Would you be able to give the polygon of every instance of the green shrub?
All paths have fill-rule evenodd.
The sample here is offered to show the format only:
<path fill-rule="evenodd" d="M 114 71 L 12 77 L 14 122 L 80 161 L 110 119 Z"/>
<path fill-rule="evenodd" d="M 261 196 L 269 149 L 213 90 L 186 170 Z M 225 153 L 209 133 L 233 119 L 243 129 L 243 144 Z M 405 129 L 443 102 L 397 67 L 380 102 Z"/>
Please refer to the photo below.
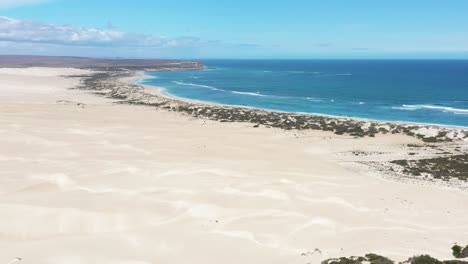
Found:
<path fill-rule="evenodd" d="M 428 255 L 421 255 L 423 256 L 414 257 L 410 259 L 409 263 L 412 264 L 442 264 L 444 263 Z"/>
<path fill-rule="evenodd" d="M 458 245 L 454 245 L 451 249 L 452 249 L 452 253 L 455 258 L 461 258 L 462 256 L 462 252 L 463 248 L 462 247 Z"/>
<path fill-rule="evenodd" d="M 385 257 L 379 255 L 373 254 L 371 254 L 373 253 L 365 255 L 365 256 L 370 263 L 371 264 L 394 264 L 394 261 L 391 260 Z"/>

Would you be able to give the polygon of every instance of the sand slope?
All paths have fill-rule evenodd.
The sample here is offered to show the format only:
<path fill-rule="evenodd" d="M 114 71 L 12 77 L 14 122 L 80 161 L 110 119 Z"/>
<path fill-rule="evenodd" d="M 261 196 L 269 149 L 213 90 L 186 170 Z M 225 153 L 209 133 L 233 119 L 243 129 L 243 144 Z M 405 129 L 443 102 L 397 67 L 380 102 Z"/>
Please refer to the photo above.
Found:
<path fill-rule="evenodd" d="M 354 139 L 321 132 L 291 132 L 262 128 L 254 129 L 248 124 L 230 124 L 191 119 L 176 113 L 159 112 L 147 107 L 112 104 L 109 100 L 66 89 L 78 84 L 74 80 L 57 77 L 61 75 L 85 73 L 81 70 L 36 68 L 24 70 L 0 69 L 0 263 L 6 263 L 20 256 L 24 263 L 113 263 L 139 264 L 154 263 L 317 263 L 326 258 L 376 252 L 401 261 L 414 254 L 429 253 L 437 257 L 450 258 L 449 249 L 454 242 L 465 243 L 468 236 L 468 192 L 430 185 L 407 184 L 390 181 L 343 160 L 338 153 L 365 148 L 399 152 L 398 144 L 411 143 L 417 139 L 404 136 L 382 136 L 372 139 Z M 59 100 L 85 103 L 80 106 Z"/>

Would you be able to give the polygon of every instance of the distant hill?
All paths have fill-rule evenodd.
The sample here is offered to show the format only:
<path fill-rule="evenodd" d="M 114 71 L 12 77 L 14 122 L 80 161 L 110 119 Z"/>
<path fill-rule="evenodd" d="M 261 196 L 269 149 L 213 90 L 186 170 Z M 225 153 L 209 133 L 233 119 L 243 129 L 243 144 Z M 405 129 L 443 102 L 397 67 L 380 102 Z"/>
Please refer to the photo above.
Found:
<path fill-rule="evenodd" d="M 81 57 L 53 56 L 42 56 L 20 55 L 0 55 L 0 67 L 61 67 L 84 68 L 114 68 L 137 69 L 178 69 L 185 68 L 189 69 L 196 68 L 194 69 L 203 68 L 203 63 L 194 61 L 173 60 L 151 59 L 104 59 Z"/>

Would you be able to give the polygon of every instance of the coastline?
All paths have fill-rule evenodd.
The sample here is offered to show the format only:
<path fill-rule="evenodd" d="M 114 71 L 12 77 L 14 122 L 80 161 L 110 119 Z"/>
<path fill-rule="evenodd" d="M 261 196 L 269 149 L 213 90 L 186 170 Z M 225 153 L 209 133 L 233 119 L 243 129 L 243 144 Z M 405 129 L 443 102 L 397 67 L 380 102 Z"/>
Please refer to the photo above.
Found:
<path fill-rule="evenodd" d="M 464 136 L 459 138 L 461 140 L 466 140 L 468 143 L 468 128 L 463 126 L 458 126 L 438 124 L 421 123 L 401 121 L 391 121 L 354 117 L 347 117 L 316 113 L 288 112 L 247 106 L 235 105 L 227 105 L 211 102 L 197 100 L 178 97 L 164 92 L 165 87 L 143 85 L 140 83 L 134 83 L 137 81 L 152 78 L 150 75 L 146 75 L 144 71 L 137 71 L 130 74 L 132 76 L 123 78 L 121 80 L 132 85 L 137 85 L 145 88 L 145 92 L 150 93 L 155 96 L 159 96 L 166 99 L 171 100 L 184 102 L 188 104 L 202 105 L 228 108 L 237 108 L 249 110 L 290 115 L 302 115 L 312 117 L 320 117 L 327 118 L 331 120 L 338 120 L 355 122 L 359 123 L 360 122 L 371 123 L 385 126 L 386 125 L 392 125 L 417 128 L 427 128 L 458 131 Z M 424 139 L 424 134 L 419 137 Z M 450 139 L 443 139 L 440 141 L 448 140 L 452 140 Z"/>
<path fill-rule="evenodd" d="M 208 107 L 216 107 L 237 108 L 255 111 L 260 111 L 275 114 L 303 115 L 313 117 L 322 117 L 334 120 L 342 120 L 354 122 L 363 123 L 362 126 L 368 126 L 369 123 L 379 124 L 385 126 L 391 124 L 404 127 L 408 126 L 414 129 L 432 129 L 438 134 L 442 131 L 458 131 L 464 134 L 463 138 L 454 139 L 452 138 L 439 140 L 440 143 L 456 141 L 462 146 L 465 147 L 465 151 L 458 153 L 452 149 L 444 149 L 443 153 L 449 153 L 457 155 L 462 155 L 459 161 L 451 165 L 458 166 L 462 166 L 457 174 L 461 175 L 467 182 L 461 182 L 457 180 L 450 182 L 450 176 L 448 181 L 436 181 L 438 185 L 458 188 L 468 190 L 468 153 L 468 128 L 464 127 L 420 123 L 388 121 L 349 117 L 344 117 L 322 114 L 292 112 L 288 112 L 245 106 L 227 105 L 178 97 L 164 92 L 165 88 L 163 87 L 144 85 L 140 83 L 135 83 L 131 80 L 142 80 L 153 77 L 142 72 L 135 72 L 129 80 L 125 78 L 120 80 L 128 83 L 144 87 L 146 93 L 172 100 L 176 102 L 181 101 L 193 105 L 204 105 Z M 430 167 L 425 170 L 417 168 L 419 166 L 423 167 L 426 164 L 410 164 L 414 149 L 408 152 L 409 156 L 407 159 L 391 161 L 392 163 L 405 167 L 401 172 L 400 167 L 384 166 L 380 164 L 366 164 L 366 166 L 375 168 L 373 169 L 381 172 L 383 177 L 396 181 L 401 181 L 407 183 L 420 183 L 426 179 L 420 177 L 423 173 L 425 177 L 431 176 L 429 172 L 438 168 Z M 452 160 L 444 158 L 440 160 L 434 159 L 426 159 L 430 162 L 441 163 L 442 167 L 446 163 L 451 163 Z M 415 137 L 427 143 L 434 143 L 433 140 L 424 139 L 426 135 L 418 135 L 410 134 L 410 136 Z M 412 174 L 417 177 L 412 178 L 408 174 Z M 402 133 L 408 135 L 408 132 Z M 373 137 L 377 135 L 368 135 Z M 433 134 L 435 132 L 428 132 Z"/>
<path fill-rule="evenodd" d="M 92 77 L 85 79 L 80 89 L 95 91 L 99 95 L 118 100 L 120 104 L 142 105 L 152 107 L 164 111 L 175 112 L 202 120 L 209 120 L 224 123 L 236 123 L 249 124 L 254 128 L 278 128 L 282 130 L 299 132 L 308 131 L 319 131 L 330 132 L 336 135 L 354 138 L 381 137 L 385 135 L 405 135 L 416 139 L 420 142 L 413 144 L 408 144 L 403 151 L 405 155 L 399 158 L 388 159 L 384 162 L 365 162 L 366 166 L 395 180 L 431 182 L 468 190 L 468 130 L 464 129 L 430 125 L 417 125 L 405 123 L 384 122 L 325 116 L 272 111 L 246 107 L 238 107 L 181 99 L 165 94 L 162 88 L 158 89 L 153 86 L 146 86 L 129 82 L 129 80 L 137 80 L 145 77 L 144 72 L 140 71 L 121 71 L 102 74 L 97 78 Z"/>
<path fill-rule="evenodd" d="M 329 130 L 318 128 L 291 129 L 299 121 L 281 121 L 298 115 L 219 106 L 194 105 L 145 93 L 144 87 L 127 83 L 122 78 L 133 76 L 134 72 L 120 69 L 94 70 L 37 68 L 0 72 L 0 116 L 1 216 L 0 260 L 6 263 L 16 257 L 39 264 L 76 262 L 85 263 L 186 263 L 187 259 L 199 263 L 218 263 L 224 261 L 239 263 L 318 263 L 332 257 L 357 256 L 373 252 L 401 262 L 416 254 L 427 253 L 442 259 L 451 259 L 449 248 L 455 243 L 465 243 L 468 194 L 467 182 L 458 182 L 456 175 L 448 179 L 432 179 L 402 173 L 392 161 L 439 158 L 445 159 L 468 152 L 467 144 L 461 140 L 428 143 L 404 132 L 367 134 L 366 122 L 346 124 L 365 126 L 357 135 L 335 133 L 341 124 L 335 119 L 321 119 Z M 253 129 L 262 120 L 277 120 L 273 126 L 261 125 Z M 242 251 L 240 255 L 232 247 Z"/>
<path fill-rule="evenodd" d="M 175 96 L 167 92 L 165 92 L 166 88 L 158 86 L 148 85 L 144 85 L 137 82 L 153 78 L 151 75 L 147 75 L 145 71 L 136 71 L 133 77 L 127 79 L 123 78 L 122 80 L 129 82 L 130 84 L 139 85 L 147 88 L 146 91 L 150 93 L 153 92 L 158 96 L 164 97 L 170 99 L 184 101 L 188 103 L 204 104 L 209 105 L 218 106 L 235 107 L 265 111 L 281 113 L 292 114 L 308 115 L 313 116 L 321 116 L 330 118 L 345 119 L 349 119 L 357 121 L 371 122 L 382 123 L 391 123 L 399 125 L 405 125 L 428 126 L 438 127 L 450 129 L 467 130 L 468 132 L 468 127 L 466 126 L 451 125 L 432 123 L 402 121 L 366 118 L 350 116 L 342 116 L 327 114 L 320 113 L 298 112 L 291 112 L 272 109 L 249 106 L 229 104 L 230 105 L 213 102 L 198 100 Z"/>
<path fill-rule="evenodd" d="M 221 104 L 213 102 L 209 102 L 205 101 L 186 98 L 178 97 L 167 92 L 166 88 L 158 86 L 146 85 L 138 82 L 144 80 L 153 78 L 151 75 L 147 75 L 145 71 L 137 71 L 130 77 L 125 77 L 120 80 L 129 84 L 133 85 L 137 85 L 145 88 L 145 92 L 152 95 L 159 96 L 171 100 L 181 101 L 194 104 L 205 104 L 209 106 L 216 106 L 223 107 L 221 106 L 234 107 L 239 107 L 249 109 L 256 109 L 269 111 L 271 110 L 257 108 L 253 107 L 244 106 L 228 105 Z"/>

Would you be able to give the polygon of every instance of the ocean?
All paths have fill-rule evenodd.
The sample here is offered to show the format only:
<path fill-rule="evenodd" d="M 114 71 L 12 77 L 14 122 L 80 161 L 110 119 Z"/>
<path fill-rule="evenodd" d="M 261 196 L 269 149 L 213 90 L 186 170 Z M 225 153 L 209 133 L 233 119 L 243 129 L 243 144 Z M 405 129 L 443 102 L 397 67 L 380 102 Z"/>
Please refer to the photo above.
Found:
<path fill-rule="evenodd" d="M 468 60 L 463 60 L 205 60 L 206 69 L 168 72 L 148 72 L 153 78 L 143 80 L 141 84 L 163 87 L 166 93 L 177 97 L 229 105 L 243 106 L 291 112 L 311 113 L 389 121 L 413 122 L 468 127 Z"/>

